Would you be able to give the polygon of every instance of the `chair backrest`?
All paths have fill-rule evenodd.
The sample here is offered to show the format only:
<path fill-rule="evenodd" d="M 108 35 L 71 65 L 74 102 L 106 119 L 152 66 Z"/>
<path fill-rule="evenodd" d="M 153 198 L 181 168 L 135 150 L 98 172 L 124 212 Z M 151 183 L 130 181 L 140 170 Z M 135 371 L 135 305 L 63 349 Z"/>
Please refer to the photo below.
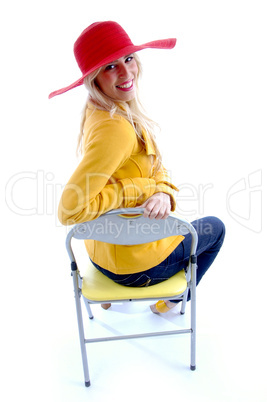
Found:
<path fill-rule="evenodd" d="M 71 259 L 74 259 L 70 243 L 72 238 L 81 239 L 91 239 L 119 245 L 133 245 L 146 243 L 172 236 L 185 235 L 191 232 L 193 244 L 197 243 L 197 235 L 192 225 L 183 218 L 179 217 L 175 213 L 171 213 L 167 219 L 162 219 L 158 220 L 146 218 L 143 215 L 144 209 L 140 208 L 131 208 L 127 209 L 118 209 L 110 211 L 94 220 L 78 224 L 73 227 L 68 234 L 66 241 L 67 250 Z"/>

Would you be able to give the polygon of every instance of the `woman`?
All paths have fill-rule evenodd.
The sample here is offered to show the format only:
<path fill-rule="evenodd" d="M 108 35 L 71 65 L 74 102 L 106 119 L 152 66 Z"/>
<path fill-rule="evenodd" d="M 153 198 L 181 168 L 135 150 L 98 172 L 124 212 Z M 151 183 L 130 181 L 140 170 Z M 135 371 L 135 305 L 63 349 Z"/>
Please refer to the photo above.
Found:
<path fill-rule="evenodd" d="M 134 46 L 125 31 L 115 22 L 107 21 L 93 24 L 83 31 L 75 43 L 74 48 L 75 57 L 83 75 L 80 79 L 69 86 L 50 94 L 50 98 L 65 92 L 83 83 L 89 92 L 82 120 L 79 142 L 82 148 L 83 158 L 64 189 L 59 207 L 59 218 L 62 224 L 73 224 L 91 220 L 112 209 L 121 208 L 144 207 L 144 216 L 153 219 L 165 219 L 176 206 L 174 192 L 178 190 L 171 182 L 161 162 L 160 154 L 153 135 L 155 124 L 142 111 L 138 97 L 138 80 L 141 68 L 136 52 L 146 48 L 172 49 L 175 45 L 176 39 L 168 39 L 150 42 L 140 46 Z M 190 237 L 177 236 L 145 244 L 127 247 L 90 240 L 85 242 L 89 256 L 96 268 L 113 280 L 125 286 L 149 286 L 168 279 L 187 265 L 190 248 Z M 199 236 L 197 284 L 215 258 L 222 244 L 224 237 L 224 224 L 216 218 L 212 217 L 193 222 Z M 175 306 L 176 302 L 160 302 L 150 307 L 156 313 L 167 311 Z"/>

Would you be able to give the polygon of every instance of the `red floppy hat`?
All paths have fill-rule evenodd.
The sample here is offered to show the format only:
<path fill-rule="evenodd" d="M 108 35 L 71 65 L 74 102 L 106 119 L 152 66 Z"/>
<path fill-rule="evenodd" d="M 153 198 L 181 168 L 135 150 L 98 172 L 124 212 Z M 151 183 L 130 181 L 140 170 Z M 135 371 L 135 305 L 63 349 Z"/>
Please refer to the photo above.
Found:
<path fill-rule="evenodd" d="M 82 77 L 78 80 L 68 86 L 53 92 L 48 96 L 51 98 L 83 84 L 84 78 L 92 72 L 101 67 L 126 55 L 131 54 L 140 50 L 148 48 L 167 49 L 172 49 L 176 43 L 176 39 L 174 38 L 152 41 L 139 46 L 135 46 L 125 31 L 118 23 L 111 21 L 106 21 L 102 22 L 97 22 L 92 24 L 83 31 L 74 44 L 74 54 L 79 67 L 82 73 Z"/>

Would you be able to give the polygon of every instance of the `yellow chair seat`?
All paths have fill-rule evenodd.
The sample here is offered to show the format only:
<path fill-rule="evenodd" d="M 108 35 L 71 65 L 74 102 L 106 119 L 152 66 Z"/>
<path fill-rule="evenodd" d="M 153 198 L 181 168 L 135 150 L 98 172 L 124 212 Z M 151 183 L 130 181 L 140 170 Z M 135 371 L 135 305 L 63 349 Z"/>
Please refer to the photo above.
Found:
<path fill-rule="evenodd" d="M 145 287 L 128 287 L 116 283 L 107 277 L 95 268 L 91 262 L 83 276 L 82 287 L 82 293 L 85 298 L 94 302 L 110 301 L 148 299 L 159 299 L 173 297 L 180 295 L 187 289 L 187 283 L 184 270 L 181 271 L 169 279 L 156 285 Z"/>

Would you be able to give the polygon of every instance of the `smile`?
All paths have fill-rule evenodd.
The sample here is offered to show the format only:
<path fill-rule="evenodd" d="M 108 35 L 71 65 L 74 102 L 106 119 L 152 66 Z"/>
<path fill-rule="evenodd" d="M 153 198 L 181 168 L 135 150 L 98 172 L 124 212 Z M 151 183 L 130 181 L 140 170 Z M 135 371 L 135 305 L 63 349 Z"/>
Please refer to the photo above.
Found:
<path fill-rule="evenodd" d="M 128 90 L 132 89 L 133 85 L 133 80 L 130 81 L 125 83 L 124 83 L 121 85 L 115 86 L 118 88 L 124 90 Z"/>

